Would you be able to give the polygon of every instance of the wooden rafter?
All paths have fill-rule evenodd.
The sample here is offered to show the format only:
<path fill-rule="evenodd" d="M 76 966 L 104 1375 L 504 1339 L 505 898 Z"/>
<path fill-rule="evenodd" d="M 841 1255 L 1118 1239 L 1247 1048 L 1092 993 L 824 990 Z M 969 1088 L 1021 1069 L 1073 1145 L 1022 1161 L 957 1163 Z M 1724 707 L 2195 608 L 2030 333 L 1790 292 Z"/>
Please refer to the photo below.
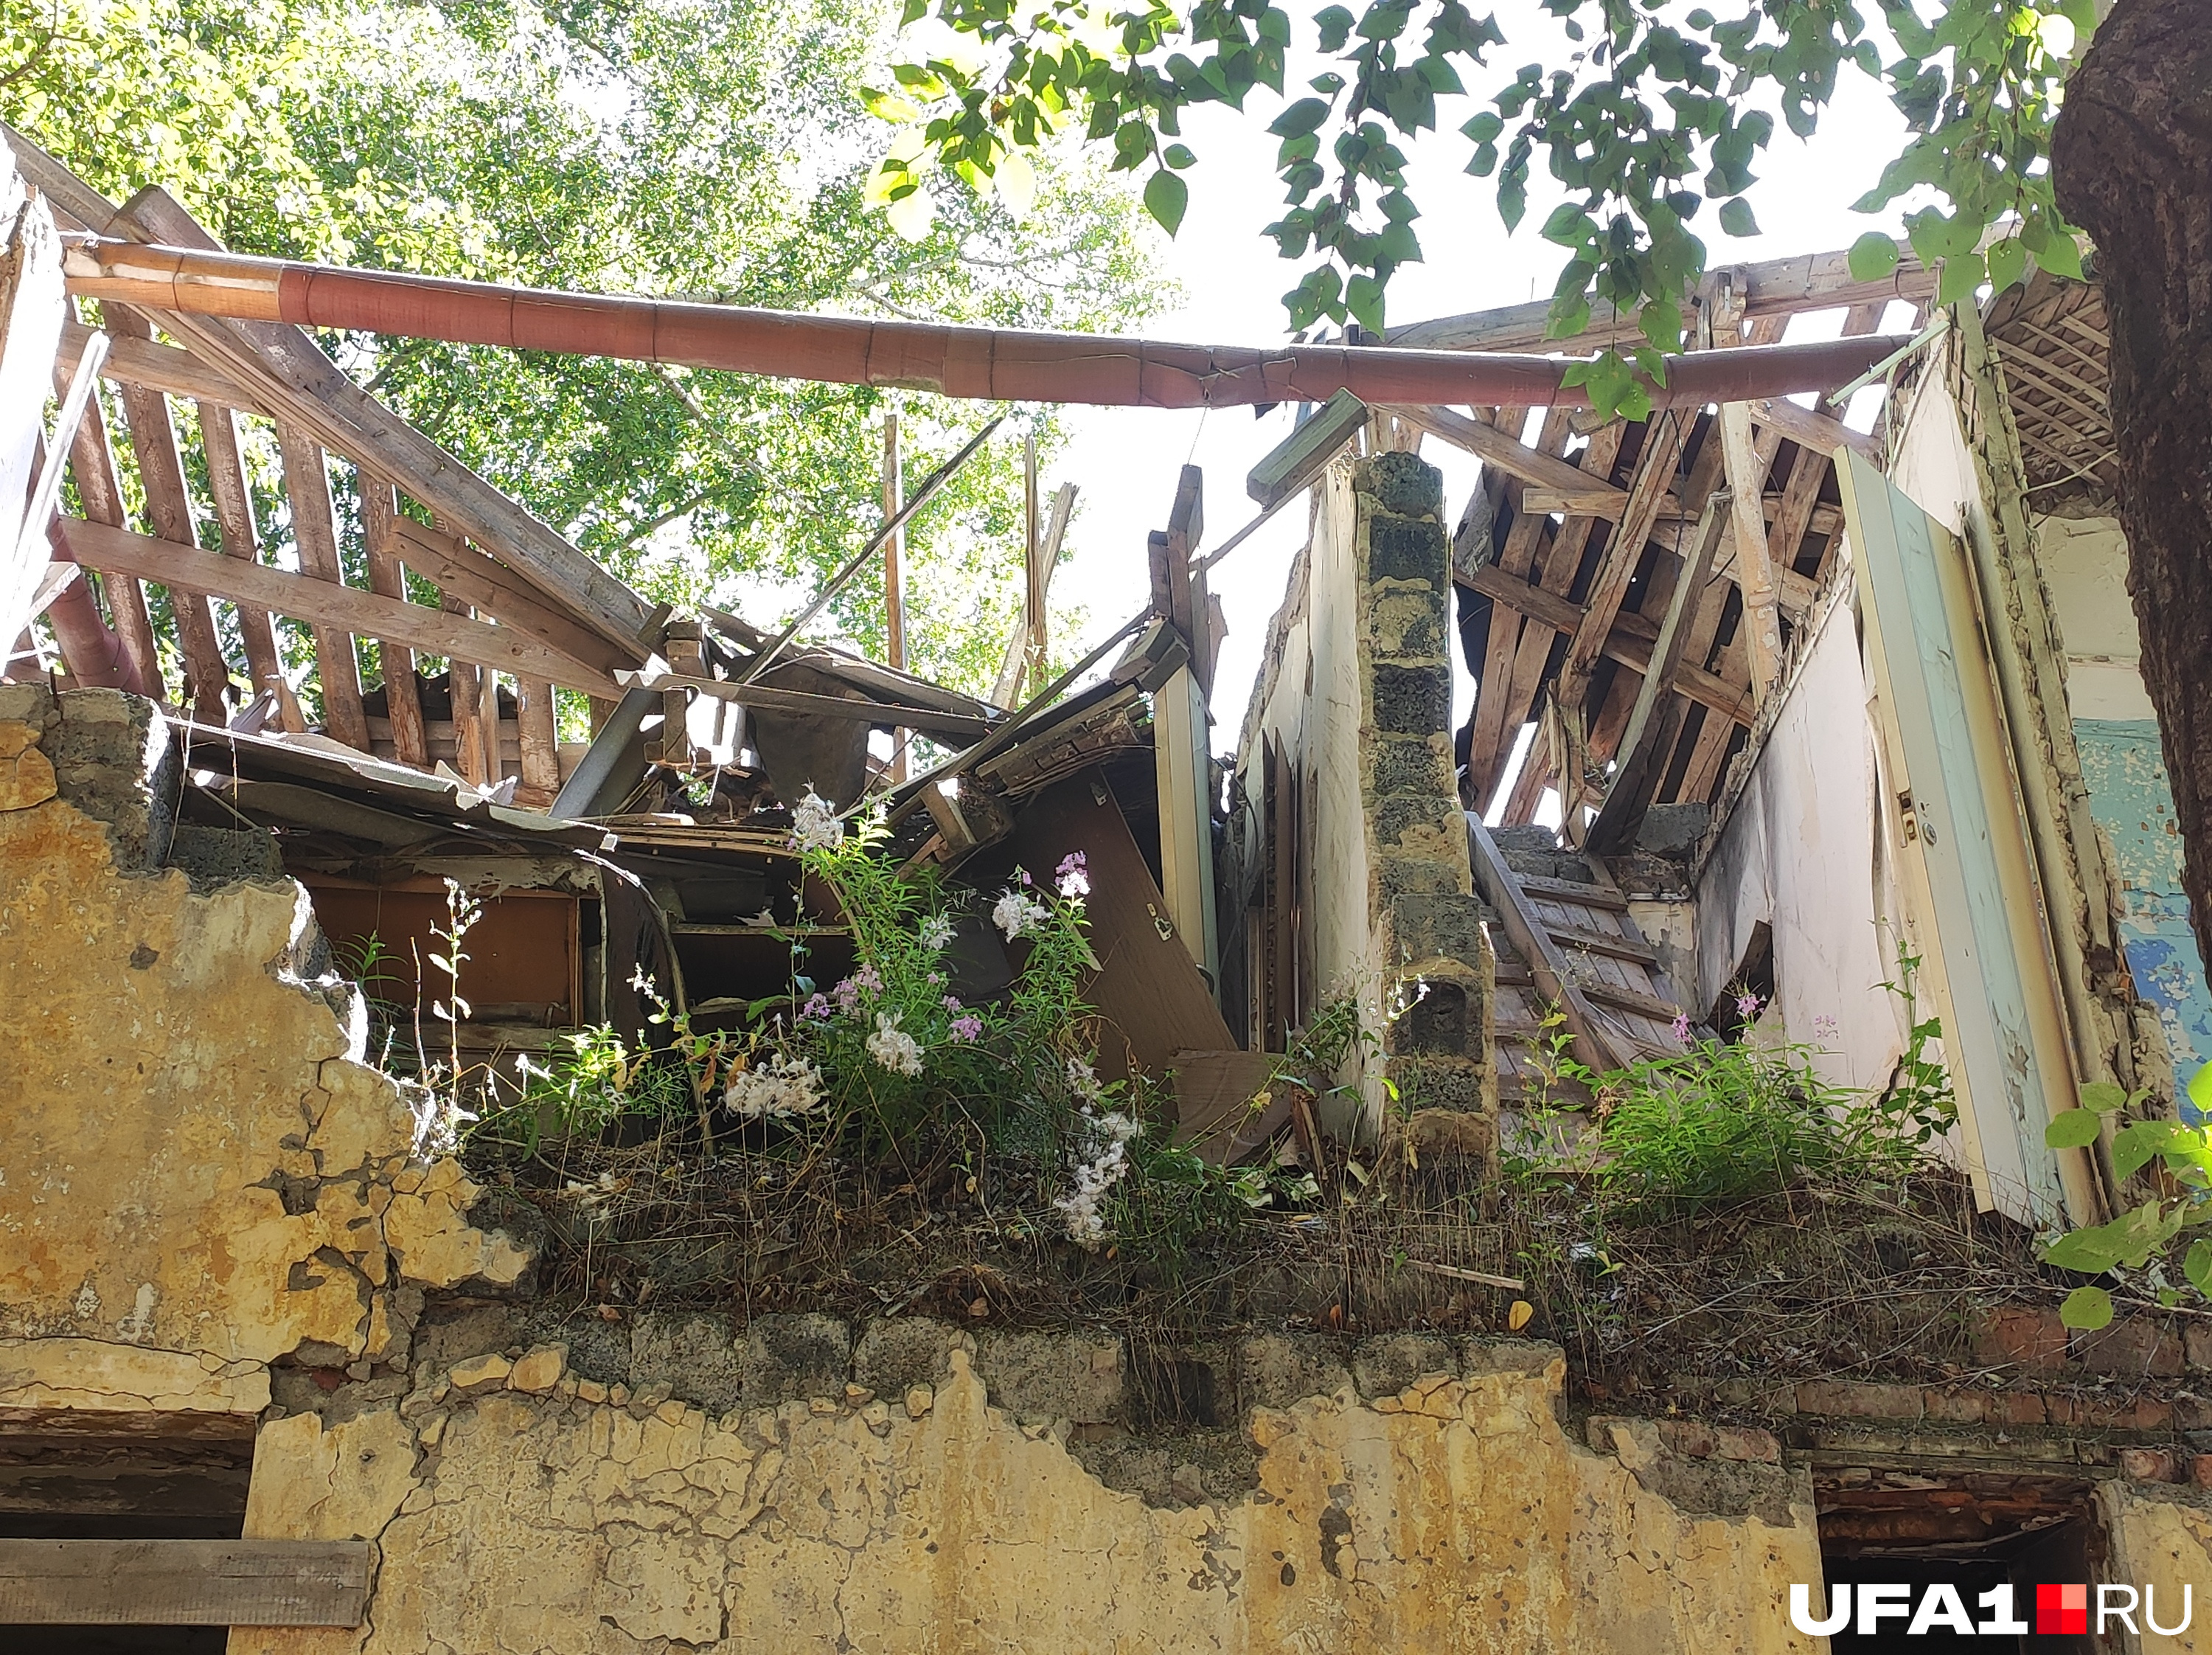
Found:
<path fill-rule="evenodd" d="M 1554 694 L 1562 707 L 1579 707 L 1594 665 L 1601 658 L 1657 515 L 1659 505 L 1673 482 L 1684 446 L 1687 422 L 1673 410 L 1659 411 L 1649 423 L 1621 524 L 1608 544 L 1590 586 L 1582 621 L 1571 638 Z"/>
<path fill-rule="evenodd" d="M 496 626 L 316 578 L 192 549 L 76 519 L 63 519 L 63 536 L 74 558 L 94 569 L 158 580 L 174 587 L 252 604 L 329 630 L 342 639 L 348 632 L 390 638 L 426 653 L 496 663 L 509 670 L 542 676 L 593 695 L 614 698 L 621 693 L 615 682 L 562 657 L 516 629 Z"/>

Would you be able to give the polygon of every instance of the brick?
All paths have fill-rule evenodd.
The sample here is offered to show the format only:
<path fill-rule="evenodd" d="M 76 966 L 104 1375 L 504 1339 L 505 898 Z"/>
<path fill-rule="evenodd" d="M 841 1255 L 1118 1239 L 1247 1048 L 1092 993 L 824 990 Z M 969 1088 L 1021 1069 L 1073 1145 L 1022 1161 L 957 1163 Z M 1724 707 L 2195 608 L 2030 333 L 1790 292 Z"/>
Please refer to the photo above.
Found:
<path fill-rule="evenodd" d="M 2055 1310 L 2003 1305 L 1987 1311 L 1978 1318 L 1974 1343 L 1976 1358 L 1986 1365 L 2014 1366 L 2028 1372 L 2056 1375 L 2064 1369 L 2069 1336 Z"/>
<path fill-rule="evenodd" d="M 2036 1392 L 2004 1392 L 1992 1398 L 1992 1422 L 2011 1425 L 2040 1426 L 2049 1422 L 2045 1396 Z"/>
<path fill-rule="evenodd" d="M 2095 1333 L 2084 1336 L 2075 1349 L 2075 1360 L 2089 1372 L 2128 1378 L 2177 1377 L 2184 1369 L 2184 1346 L 2158 1322 L 2144 1316 L 2119 1319 Z"/>
<path fill-rule="evenodd" d="M 1660 1440 L 1670 1452 L 1688 1457 L 1705 1458 L 1717 1457 L 1719 1445 L 1716 1429 L 1702 1421 L 1669 1419 L 1659 1421 Z"/>
<path fill-rule="evenodd" d="M 2198 1372 L 2212 1372 L 2212 1323 L 2193 1321 L 2187 1327 L 2185 1338 L 2185 1363 L 2187 1369 Z"/>
<path fill-rule="evenodd" d="M 1722 1427 L 1715 1429 L 1717 1457 L 1733 1461 L 1778 1464 L 1781 1463 L 1781 1444 L 1771 1432 L 1753 1427 Z"/>
<path fill-rule="evenodd" d="M 1923 1391 L 1924 1415 L 1928 1420 L 1966 1423 L 1983 1423 L 1990 1419 L 1995 1398 L 1988 1393 L 1970 1390 L 1948 1390 L 1930 1387 Z"/>
<path fill-rule="evenodd" d="M 2190 1463 L 2191 1480 L 2197 1488 L 2212 1489 L 2212 1454 L 2201 1454 L 2193 1457 Z"/>
<path fill-rule="evenodd" d="M 2059 1397 L 2050 1398 L 2051 1421 L 2100 1428 L 2154 1431 L 2172 1430 L 2173 1424 L 2173 1410 L 2170 1403 L 2154 1397 L 2140 1396 L 2124 1399 L 2078 1396 L 2072 1400 L 2070 1420 L 2061 1421 L 2058 1410 Z"/>
<path fill-rule="evenodd" d="M 2166 1450 L 2127 1446 L 2119 1450 L 2118 1459 L 2122 1474 L 2133 1481 L 2150 1482 L 2170 1482 L 2177 1480 L 2176 1455 Z"/>
<path fill-rule="evenodd" d="M 1806 1382 L 1796 1386 L 1796 1404 L 1800 1413 L 1848 1418 L 1917 1420 L 1923 1416 L 1921 1390 L 1910 1385 L 1839 1382 Z"/>

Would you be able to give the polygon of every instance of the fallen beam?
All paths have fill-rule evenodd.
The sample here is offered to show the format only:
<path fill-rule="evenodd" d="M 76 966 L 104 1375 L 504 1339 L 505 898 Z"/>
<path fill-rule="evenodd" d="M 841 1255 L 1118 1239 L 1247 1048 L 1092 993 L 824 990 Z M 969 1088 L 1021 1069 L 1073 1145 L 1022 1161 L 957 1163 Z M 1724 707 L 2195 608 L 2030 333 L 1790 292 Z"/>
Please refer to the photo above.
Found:
<path fill-rule="evenodd" d="M 1346 390 L 1370 405 L 1589 405 L 1587 390 L 1563 383 L 1573 359 L 1326 344 L 1241 347 L 821 316 L 632 296 L 561 292 L 272 259 L 198 247 L 83 237 L 66 249 L 69 291 L 185 314 L 635 360 L 827 382 L 915 388 L 964 399 L 1182 408 L 1324 401 Z M 1645 386 L 1657 405 L 1692 405 L 1831 390 L 1891 355 L 1905 339 L 1868 335 L 1814 344 L 1706 350 L 1665 358 L 1665 382 Z"/>
<path fill-rule="evenodd" d="M 616 676 L 627 687 L 659 691 L 686 690 L 752 708 L 906 728 L 968 742 L 978 741 L 1004 721 L 977 718 L 923 707 L 785 690 L 757 684 L 702 678 L 670 672 L 654 673 L 624 671 Z"/>

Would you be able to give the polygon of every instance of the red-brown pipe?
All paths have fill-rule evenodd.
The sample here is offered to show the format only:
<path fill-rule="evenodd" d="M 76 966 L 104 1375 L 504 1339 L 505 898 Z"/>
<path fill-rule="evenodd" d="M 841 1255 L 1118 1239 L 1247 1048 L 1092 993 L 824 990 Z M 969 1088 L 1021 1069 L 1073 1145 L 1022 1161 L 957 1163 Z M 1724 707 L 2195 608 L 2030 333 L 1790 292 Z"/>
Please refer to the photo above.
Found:
<path fill-rule="evenodd" d="M 919 389 L 964 399 L 1179 408 L 1322 401 L 1346 388 L 1370 405 L 1588 406 L 1586 392 L 1560 385 L 1567 358 L 1323 344 L 1219 348 L 1121 338 L 836 318 L 657 299 L 550 291 L 390 272 L 329 267 L 190 249 L 103 241 L 70 250 L 70 290 L 171 310 L 544 351 L 617 357 L 794 379 Z M 1649 386 L 1657 404 L 1697 405 L 1828 391 L 1864 373 L 1906 343 L 1901 337 L 1866 335 L 1814 344 L 1711 350 L 1667 357 L 1666 385 Z"/>

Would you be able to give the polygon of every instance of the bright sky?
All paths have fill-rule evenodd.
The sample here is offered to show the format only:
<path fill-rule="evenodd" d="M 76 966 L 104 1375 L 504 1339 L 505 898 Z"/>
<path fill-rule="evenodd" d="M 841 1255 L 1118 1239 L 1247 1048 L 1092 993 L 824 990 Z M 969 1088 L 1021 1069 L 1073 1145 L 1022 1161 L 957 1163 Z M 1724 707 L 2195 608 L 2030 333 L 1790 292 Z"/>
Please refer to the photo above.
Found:
<path fill-rule="evenodd" d="M 1082 490 L 1070 561 L 1056 575 L 1054 598 L 1088 610 L 1087 642 L 1103 636 L 1147 602 L 1146 533 L 1164 526 L 1182 465 L 1196 463 L 1206 472 L 1206 547 L 1221 545 L 1255 513 L 1243 486 L 1249 468 L 1291 429 L 1287 406 L 1258 420 L 1246 409 L 1209 413 L 1106 409 L 1069 410 L 1076 438 L 1045 480 L 1048 490 L 1072 478 Z M 1260 230 L 1281 212 L 1264 94 L 1255 96 L 1256 119 L 1212 108 L 1186 118 L 1186 140 L 1197 153 L 1188 215 L 1162 261 L 1185 293 L 1183 304 L 1148 327 L 1152 338 L 1214 344 L 1267 344 L 1288 338 L 1279 300 L 1301 266 L 1280 259 Z M 1469 147 L 1454 128 L 1478 106 L 1465 100 L 1412 151 L 1413 193 L 1428 215 L 1416 222 L 1426 262 L 1400 270 L 1389 294 L 1392 325 L 1528 301 L 1549 292 L 1564 258 L 1534 233 L 1553 203 L 1535 194 L 1520 230 L 1509 240 L 1497 216 L 1489 181 L 1461 173 Z M 1747 262 L 1844 247 L 1870 228 L 1899 232 L 1897 217 L 1871 218 L 1848 210 L 1904 143 L 1904 126 L 1878 88 L 1848 73 L 1816 138 L 1802 143 L 1779 124 L 1752 199 L 1763 234 L 1740 241 L 1722 235 L 1708 211 L 1692 226 L 1707 240 L 1709 264 Z M 1218 669 L 1213 705 L 1216 750 L 1233 750 L 1267 633 L 1309 519 L 1296 502 L 1214 569 L 1212 588 L 1223 598 L 1230 631 Z M 1474 459 L 1430 438 L 1422 453 L 1444 472 L 1448 520 L 1455 519 L 1477 476 Z M 1514 45 L 1503 57 L 1509 64 L 1533 56 L 1511 16 L 1535 7 L 1510 1 L 1499 8 Z M 1790 337 L 1833 336 L 1837 321 L 1807 318 Z M 1463 718 L 1474 686 L 1460 669 L 1457 715 Z"/>

